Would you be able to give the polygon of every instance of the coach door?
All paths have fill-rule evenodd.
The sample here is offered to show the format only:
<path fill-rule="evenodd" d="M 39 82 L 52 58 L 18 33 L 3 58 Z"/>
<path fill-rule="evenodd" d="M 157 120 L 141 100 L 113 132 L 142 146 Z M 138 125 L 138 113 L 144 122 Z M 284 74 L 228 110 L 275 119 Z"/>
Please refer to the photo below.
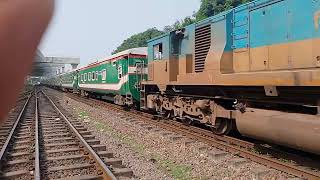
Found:
<path fill-rule="evenodd" d="M 141 81 L 144 81 L 145 80 L 144 76 L 145 78 L 144 66 L 145 66 L 143 62 L 136 62 L 135 67 L 136 81 L 135 86 L 137 89 L 141 89 Z"/>
<path fill-rule="evenodd" d="M 79 79 L 78 75 L 78 71 L 76 71 L 73 75 L 73 84 L 72 82 L 73 86 L 73 90 L 75 93 L 78 89 Z"/>

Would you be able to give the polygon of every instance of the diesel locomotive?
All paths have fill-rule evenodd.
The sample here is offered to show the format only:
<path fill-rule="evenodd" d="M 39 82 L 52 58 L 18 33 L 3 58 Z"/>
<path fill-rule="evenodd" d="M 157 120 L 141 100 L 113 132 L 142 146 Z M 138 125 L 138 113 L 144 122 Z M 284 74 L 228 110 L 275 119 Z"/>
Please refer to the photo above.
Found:
<path fill-rule="evenodd" d="M 315 153 L 320 154 L 320 78 L 320 0 L 258 0 L 240 6 L 181 29 L 170 32 L 148 41 L 147 53 L 136 53 L 128 51 L 119 55 L 114 59 L 100 62 L 78 70 L 73 82 L 77 87 L 72 88 L 84 95 L 105 96 L 109 94 L 115 104 L 126 105 L 138 104 L 142 110 L 156 112 L 165 118 L 179 119 L 184 122 L 189 123 L 196 121 L 208 126 L 217 134 L 227 134 L 234 130 L 245 136 L 251 137 Z M 90 81 L 83 73 L 91 73 Z M 104 70 L 108 72 L 106 79 Z"/>

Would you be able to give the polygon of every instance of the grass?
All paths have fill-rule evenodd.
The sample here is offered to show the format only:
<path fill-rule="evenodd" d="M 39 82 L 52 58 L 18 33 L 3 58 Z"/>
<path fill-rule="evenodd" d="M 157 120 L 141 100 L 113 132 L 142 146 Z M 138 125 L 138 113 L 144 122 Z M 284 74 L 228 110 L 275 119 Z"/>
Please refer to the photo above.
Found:
<path fill-rule="evenodd" d="M 85 111 L 81 111 L 78 116 L 83 119 L 84 119 L 88 117 L 88 113 Z"/>
<path fill-rule="evenodd" d="M 127 135 L 125 135 L 116 131 L 109 126 L 105 124 L 98 122 L 93 123 L 95 124 L 96 128 L 100 131 L 102 131 L 110 133 L 113 138 L 117 139 L 123 143 L 131 147 L 137 152 L 143 154 L 144 150 L 145 150 L 145 146 L 144 145 L 137 142 L 132 138 Z"/>
<path fill-rule="evenodd" d="M 167 171 L 171 174 L 174 179 L 185 180 L 191 179 L 191 172 L 192 168 L 190 166 L 184 165 L 180 165 L 173 162 L 169 160 L 166 160 L 162 161 L 162 166 L 166 167 Z"/>
<path fill-rule="evenodd" d="M 162 168 L 169 172 L 169 173 L 174 179 L 181 180 L 188 180 L 192 179 L 191 176 L 191 172 L 192 168 L 190 166 L 178 164 L 171 160 L 163 159 L 161 159 L 158 155 L 154 155 L 152 156 L 153 158 L 151 159 L 155 159 L 158 165 Z"/>
<path fill-rule="evenodd" d="M 175 163 L 174 161 L 166 159 L 162 159 L 158 154 L 153 154 L 152 157 L 156 162 L 155 163 L 163 169 L 167 171 L 174 179 L 181 180 L 188 180 L 192 179 L 191 176 L 191 172 L 192 168 L 189 166 Z M 146 149 L 145 145 L 139 143 L 132 138 L 125 134 L 120 133 L 111 127 L 106 124 L 99 122 L 95 121 L 94 124 L 97 130 L 101 132 L 105 132 L 108 133 L 114 138 L 129 146 L 130 147 L 136 152 L 143 156 L 147 155 L 145 151 Z M 85 119 L 89 117 L 87 112 L 83 111 L 82 110 L 79 114 L 80 119 Z"/>

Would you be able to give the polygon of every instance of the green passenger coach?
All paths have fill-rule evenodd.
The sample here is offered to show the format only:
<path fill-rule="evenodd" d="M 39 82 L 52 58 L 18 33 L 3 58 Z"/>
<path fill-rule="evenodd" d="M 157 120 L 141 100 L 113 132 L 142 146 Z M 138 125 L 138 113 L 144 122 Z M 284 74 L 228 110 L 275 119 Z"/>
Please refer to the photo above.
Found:
<path fill-rule="evenodd" d="M 140 82 L 147 79 L 147 75 L 146 77 L 147 49 L 145 48 L 136 48 L 121 52 L 103 60 L 103 61 L 94 63 L 87 66 L 78 70 L 77 77 L 76 76 L 78 87 L 78 92 L 83 96 L 88 96 L 100 98 L 113 101 L 116 104 L 124 106 L 125 105 L 130 106 L 135 105 L 139 108 L 140 92 Z"/>

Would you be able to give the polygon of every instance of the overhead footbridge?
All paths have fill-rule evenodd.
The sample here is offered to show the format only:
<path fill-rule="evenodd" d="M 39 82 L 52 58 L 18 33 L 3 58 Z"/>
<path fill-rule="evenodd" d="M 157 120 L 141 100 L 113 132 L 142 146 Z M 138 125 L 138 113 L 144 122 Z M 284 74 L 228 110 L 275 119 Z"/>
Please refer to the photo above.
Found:
<path fill-rule="evenodd" d="M 30 76 L 37 77 L 41 77 L 54 75 L 58 73 L 61 73 L 65 71 L 65 66 L 67 65 L 71 65 L 72 69 L 76 69 L 77 67 L 80 63 L 80 58 L 72 57 L 46 57 L 42 54 L 40 50 L 38 50 L 34 61 L 33 68 L 32 72 Z"/>

